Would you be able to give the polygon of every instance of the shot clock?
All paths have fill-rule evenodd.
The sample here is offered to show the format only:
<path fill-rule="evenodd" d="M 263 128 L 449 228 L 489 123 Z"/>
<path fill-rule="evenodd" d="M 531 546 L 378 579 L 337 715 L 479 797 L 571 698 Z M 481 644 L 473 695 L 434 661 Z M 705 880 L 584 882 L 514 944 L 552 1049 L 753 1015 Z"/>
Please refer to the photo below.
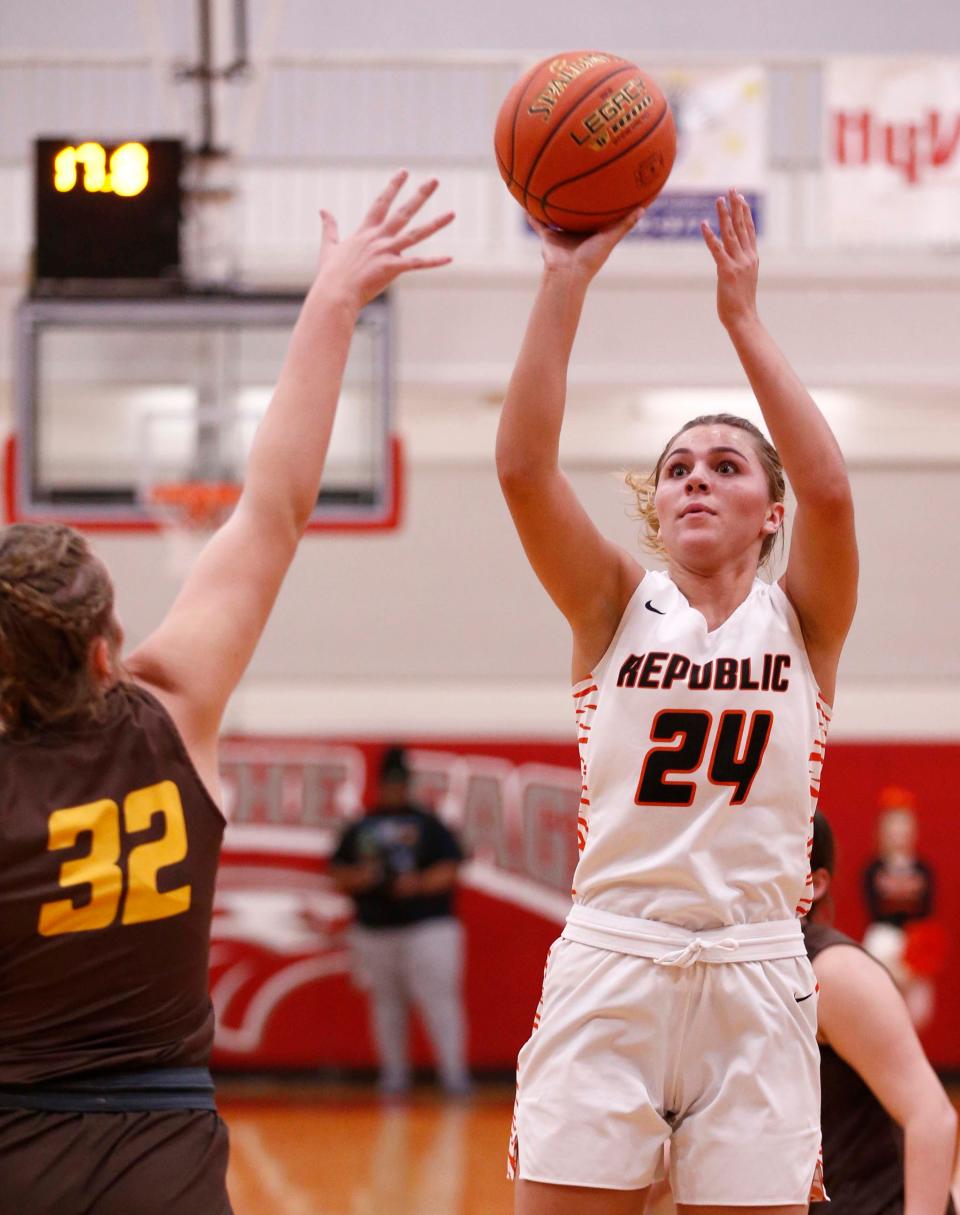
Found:
<path fill-rule="evenodd" d="M 162 139 L 107 140 L 81 137 L 37 139 L 35 146 L 35 279 L 99 279 L 176 280 L 180 277 L 181 175 L 184 148 L 180 140 Z"/>

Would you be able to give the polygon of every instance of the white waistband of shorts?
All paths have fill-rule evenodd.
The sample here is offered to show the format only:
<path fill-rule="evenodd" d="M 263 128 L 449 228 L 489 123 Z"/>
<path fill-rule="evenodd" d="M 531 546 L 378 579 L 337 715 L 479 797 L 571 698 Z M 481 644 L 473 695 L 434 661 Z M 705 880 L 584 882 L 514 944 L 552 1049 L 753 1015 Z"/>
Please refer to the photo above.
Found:
<path fill-rule="evenodd" d="M 695 932 L 670 924 L 638 917 L 620 915 L 575 903 L 571 908 L 561 936 L 566 939 L 612 951 L 651 959 L 663 966 L 686 967 L 697 961 L 713 963 L 768 960 L 804 956 L 806 952 L 799 919 L 793 919 L 739 924 Z"/>

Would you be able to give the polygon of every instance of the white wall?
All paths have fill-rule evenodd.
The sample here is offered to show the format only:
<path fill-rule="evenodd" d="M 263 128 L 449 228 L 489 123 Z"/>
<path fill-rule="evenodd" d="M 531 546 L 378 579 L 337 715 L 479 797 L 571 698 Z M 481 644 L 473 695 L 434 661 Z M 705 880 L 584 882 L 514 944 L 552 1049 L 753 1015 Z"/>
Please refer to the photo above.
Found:
<path fill-rule="evenodd" d="M 481 48 L 507 50 L 591 47 L 602 41 L 605 50 L 621 46 L 682 53 L 754 51 L 780 55 L 930 51 L 945 53 L 960 51 L 960 15 L 952 0 L 917 0 L 879 5 L 867 0 L 809 0 L 800 6 L 783 0 L 725 0 L 721 5 L 703 0 L 670 0 L 666 3 L 608 0 L 600 10 L 575 0 L 557 0 L 547 7 L 528 0 L 486 0 L 481 4 L 429 3 L 419 0 L 400 5 L 383 0 L 355 0 L 348 4 L 319 4 L 314 0 L 250 0 L 254 40 L 270 37 L 278 50 L 320 52 L 376 48 L 393 51 L 420 51 Z M 142 45 L 143 30 L 156 22 L 177 52 L 188 53 L 193 47 L 192 3 L 118 4 L 113 0 L 35 0 L 6 6 L 0 18 L 0 46 L 93 51 Z"/>
<path fill-rule="evenodd" d="M 569 639 L 566 625 L 531 576 L 512 530 L 489 462 L 412 466 L 405 525 L 396 535 L 360 538 L 312 536 L 305 541 L 230 719 L 241 730 L 510 735 L 516 733 L 562 735 L 568 730 Z M 934 467 L 917 469 L 866 468 L 853 470 L 863 558 L 861 605 L 843 663 L 835 737 L 954 737 L 959 719 L 960 651 L 956 643 L 956 610 L 960 589 L 955 539 L 947 522 L 956 516 L 957 471 Z M 101 539 L 95 542 L 117 579 L 120 607 L 132 641 L 156 623 L 176 584 L 160 571 L 164 542 L 159 539 Z M 609 472 L 587 467 L 572 472 L 579 493 L 605 531 L 627 546 L 636 545 L 639 528 L 627 516 L 622 488 Z"/>
<path fill-rule="evenodd" d="M 567 630 L 526 567 L 497 491 L 491 458 L 496 413 L 535 282 L 536 248 L 521 232 L 513 205 L 486 162 L 456 163 L 456 147 L 442 150 L 446 191 L 461 212 L 460 235 L 450 234 L 458 267 L 398 290 L 397 378 L 401 427 L 409 451 L 408 504 L 401 531 L 378 537 L 307 539 L 230 718 L 237 730 L 401 734 L 568 734 Z M 834 736 L 960 736 L 960 651 L 955 634 L 960 575 L 956 496 L 960 487 L 960 255 L 838 254 L 816 244 L 816 177 L 774 177 L 770 236 L 764 252 L 764 312 L 807 382 L 825 392 L 851 461 L 863 555 L 862 603 L 844 663 Z M 713 313 L 710 270 L 700 250 L 625 250 L 594 290 L 575 355 L 565 459 L 579 490 L 603 528 L 627 545 L 637 538 L 612 469 L 653 457 L 674 420 L 649 389 L 676 387 L 724 392 L 742 380 Z M 604 9 L 602 41 L 667 56 L 722 52 L 792 57 L 829 52 L 960 51 L 960 8 L 953 2 L 876 6 L 864 0 L 787 5 L 780 0 L 677 1 L 657 7 L 618 0 Z M 498 0 L 475 6 L 279 3 L 252 3 L 255 51 L 276 55 L 371 50 L 404 53 L 433 49 L 533 51 L 592 44 L 598 39 L 594 10 L 570 4 L 552 6 L 548 27 L 541 7 Z M 317 195 L 349 219 L 383 170 L 296 164 L 297 141 L 288 142 L 282 164 L 268 162 L 269 81 L 256 75 L 246 92 L 229 93 L 227 115 L 259 151 L 240 168 L 246 197 L 238 219 L 239 259 L 251 278 L 303 283 L 311 265 Z M 144 117 L 169 131 L 193 129 L 192 98 L 169 81 L 169 57 L 193 53 L 192 5 L 34 2 L 0 12 L 0 56 L 19 50 L 142 54 L 142 76 L 123 76 Z M 30 220 L 27 147 L 42 113 L 124 123 L 102 68 L 87 93 L 16 90 L 20 128 L 0 130 L 0 405 L 10 389 L 9 309 L 24 286 Z M 116 576 L 121 611 L 133 642 L 155 624 L 176 588 L 157 539 L 105 537 L 96 542 Z M 460 99 L 469 111 L 497 103 L 474 72 Z M 422 105 L 434 104 L 436 83 L 452 69 L 436 66 Z M 297 113 L 298 133 L 323 120 L 308 111 Z M 384 98 L 360 88 L 358 105 L 381 106 Z M 282 93 L 271 101 L 281 121 L 291 99 Z"/>

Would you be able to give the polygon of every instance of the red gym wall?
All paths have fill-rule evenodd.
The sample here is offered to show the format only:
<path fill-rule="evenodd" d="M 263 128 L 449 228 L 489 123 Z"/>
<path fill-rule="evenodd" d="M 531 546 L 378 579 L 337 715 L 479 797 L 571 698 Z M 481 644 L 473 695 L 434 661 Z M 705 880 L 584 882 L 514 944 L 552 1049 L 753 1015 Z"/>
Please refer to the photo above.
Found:
<path fill-rule="evenodd" d="M 223 756 L 224 792 L 232 814 L 219 881 L 211 957 L 211 985 L 219 1023 L 214 1063 L 221 1068 L 359 1068 L 374 1064 L 364 998 L 351 981 L 347 945 L 350 904 L 332 891 L 325 877 L 326 859 L 341 828 L 367 796 L 383 744 L 249 737 L 225 741 Z M 470 1030 L 470 1060 L 477 1071 L 511 1069 L 535 1012 L 546 950 L 559 931 L 575 858 L 579 773 L 575 747 L 551 742 L 472 743 L 417 741 L 410 745 L 419 799 L 431 803 L 459 832 L 475 858 L 466 869 L 458 903 L 467 934 L 466 998 Z M 884 785 L 910 788 L 917 799 L 921 854 L 936 868 L 936 914 L 951 933 L 951 955 L 938 984 L 936 1015 L 923 1040 L 936 1067 L 960 1070 L 960 1042 L 952 1029 L 960 1022 L 960 986 L 953 979 L 959 962 L 955 929 L 960 919 L 960 834 L 955 830 L 960 772 L 960 744 L 837 744 L 829 747 L 820 804 L 833 824 L 839 847 L 835 894 L 838 927 L 858 937 L 866 924 L 859 877 L 872 852 L 878 796 Z M 423 1064 L 430 1060 L 419 1026 L 415 1026 L 415 1057 Z"/>

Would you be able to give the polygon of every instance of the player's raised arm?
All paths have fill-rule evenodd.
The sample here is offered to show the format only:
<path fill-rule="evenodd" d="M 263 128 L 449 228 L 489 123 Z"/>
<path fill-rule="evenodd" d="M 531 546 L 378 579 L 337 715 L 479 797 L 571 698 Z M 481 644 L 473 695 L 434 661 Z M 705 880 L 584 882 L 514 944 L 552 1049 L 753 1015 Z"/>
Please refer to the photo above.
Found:
<path fill-rule="evenodd" d="M 396 173 L 353 236 L 340 240 L 334 217 L 322 211 L 323 231 L 318 270 L 293 331 L 275 392 L 252 445 L 242 494 L 231 517 L 206 545 L 164 621 L 128 659 L 129 674 L 157 692 L 168 706 L 191 749 L 213 744 L 225 705 L 253 653 L 316 500 L 354 326 L 360 310 L 402 272 L 445 265 L 450 258 L 407 256 L 408 251 L 452 220 L 451 212 L 414 227 L 410 222 L 436 189 L 436 180 L 427 181 L 402 205 L 396 202 L 408 174 Z"/>
<path fill-rule="evenodd" d="M 615 246 L 637 220 L 634 212 L 626 220 L 586 238 L 563 235 L 534 223 L 541 239 L 544 264 L 542 278 L 507 394 L 497 435 L 496 456 L 499 481 L 528 559 L 543 586 L 570 623 L 574 634 L 574 678 L 584 674 L 604 653 L 630 596 L 644 574 L 637 561 L 602 535 L 590 519 L 559 466 L 559 441 L 565 406 L 568 364 L 588 286 Z"/>
<path fill-rule="evenodd" d="M 726 198 L 717 200 L 719 237 L 704 223 L 701 231 L 717 266 L 717 310 L 744 368 L 797 499 L 797 510 L 783 586 L 800 618 L 807 649 L 823 694 L 832 701 L 838 658 L 856 606 L 858 567 L 852 494 L 844 458 L 829 425 L 761 321 L 757 309 L 758 254 L 756 234 L 750 209 L 742 196 L 731 190 Z"/>

